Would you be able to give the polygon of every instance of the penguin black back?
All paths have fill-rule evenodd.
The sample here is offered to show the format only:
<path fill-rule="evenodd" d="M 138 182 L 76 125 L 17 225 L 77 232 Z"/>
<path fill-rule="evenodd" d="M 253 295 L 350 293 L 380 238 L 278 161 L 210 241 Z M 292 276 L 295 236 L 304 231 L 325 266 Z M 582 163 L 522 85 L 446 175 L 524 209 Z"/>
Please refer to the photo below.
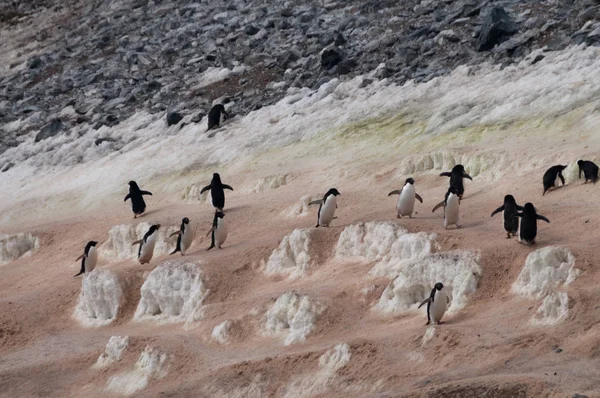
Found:
<path fill-rule="evenodd" d="M 543 216 L 538 214 L 533 204 L 529 202 L 524 205 L 523 211 L 517 215 L 522 218 L 520 231 L 519 233 L 519 237 L 521 241 L 526 243 L 533 244 L 535 243 L 535 239 L 537 235 L 537 220 L 542 220 L 548 223 L 551 223 L 547 218 Z"/>
<path fill-rule="evenodd" d="M 464 193 L 464 189 L 463 178 L 467 178 L 472 181 L 472 177 L 468 175 L 465 171 L 464 166 L 460 164 L 454 166 L 451 172 L 444 172 L 439 175 L 442 176 L 450 177 L 449 186 L 455 189 L 455 192 L 461 199 Z"/>
<path fill-rule="evenodd" d="M 556 178 L 560 178 L 562 185 L 565 185 L 565 180 L 562 172 L 567 166 L 560 165 L 556 165 L 551 167 L 544 173 L 543 178 L 543 185 L 544 187 L 543 196 L 550 188 L 555 187 Z"/>
<path fill-rule="evenodd" d="M 227 119 L 228 116 L 225 110 L 224 105 L 220 104 L 215 104 L 210 110 L 208 116 L 208 130 L 212 129 L 215 127 L 219 127 L 221 122 L 221 118 L 223 117 L 223 121 Z"/>
<path fill-rule="evenodd" d="M 211 189 L 211 194 L 212 202 L 213 206 L 218 210 L 222 212 L 224 208 L 225 204 L 225 198 L 224 189 L 228 189 L 232 191 L 234 189 L 230 186 L 222 183 L 219 173 L 214 173 L 210 185 L 206 186 L 201 190 L 201 194 L 207 190 Z"/>
<path fill-rule="evenodd" d="M 578 160 L 577 164 L 579 168 L 579 178 L 581 179 L 582 171 L 584 174 L 586 184 L 589 181 L 596 183 L 599 177 L 599 168 L 596 164 L 591 161 L 582 160 Z"/>
<path fill-rule="evenodd" d="M 89 241 L 86 245 L 84 250 L 84 254 L 81 257 L 81 265 L 80 272 L 77 274 L 73 276 L 76 277 L 84 273 L 85 273 L 85 264 L 90 252 L 91 248 L 96 246 L 99 243 L 96 241 Z"/>
<path fill-rule="evenodd" d="M 149 229 L 145 234 L 141 242 L 140 243 L 138 251 L 138 258 L 141 254 L 141 252 L 143 245 L 147 243 L 149 237 L 153 234 L 159 229 L 160 225 L 161 224 L 150 225 L 152 226 Z"/>
<path fill-rule="evenodd" d="M 129 193 L 125 196 L 124 201 L 127 201 L 127 199 L 131 199 L 132 206 L 132 210 L 134 214 L 134 219 L 139 215 L 144 213 L 146 208 L 146 204 L 143 198 L 143 195 L 152 195 L 152 193 L 148 191 L 144 191 L 139 188 L 138 184 L 134 181 L 129 181 Z"/>
<path fill-rule="evenodd" d="M 184 217 L 180 226 L 180 231 L 176 232 L 171 235 L 172 236 L 176 234 L 178 235 L 176 246 L 176 247 L 173 252 L 170 253 L 170 255 L 175 254 L 173 253 L 181 252 L 181 242 L 186 229 L 187 224 L 189 224 L 189 219 L 186 217 Z"/>
<path fill-rule="evenodd" d="M 516 202 L 515 198 L 511 194 L 504 196 L 504 201 L 503 205 L 498 208 L 491 213 L 491 217 L 498 213 L 502 211 L 504 212 L 504 227 L 507 234 L 507 238 L 511 238 L 511 234 L 516 235 L 519 225 L 518 211 L 522 211 L 523 207 L 519 206 Z"/>

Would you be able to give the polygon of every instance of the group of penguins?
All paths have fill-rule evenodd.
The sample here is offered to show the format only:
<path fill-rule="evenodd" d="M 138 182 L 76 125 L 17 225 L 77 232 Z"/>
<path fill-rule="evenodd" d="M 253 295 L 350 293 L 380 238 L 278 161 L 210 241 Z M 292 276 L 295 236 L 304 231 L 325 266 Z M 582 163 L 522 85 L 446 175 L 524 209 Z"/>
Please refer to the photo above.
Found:
<path fill-rule="evenodd" d="M 537 219 L 550 223 L 546 217 L 537 213 L 533 204 L 529 201 L 523 206 L 518 205 L 514 197 L 509 194 L 504 197 L 504 204 L 491 212 L 491 217 L 500 212 L 504 212 L 504 226 L 508 239 L 519 234 L 518 241 L 525 244 L 534 244 L 537 233 Z M 450 177 L 449 187 L 443 200 L 434 207 L 432 212 L 444 206 L 444 228 L 454 224 L 459 229 L 459 205 L 464 193 L 463 179 L 466 178 L 472 181 L 472 177 L 467 174 L 463 165 L 458 164 L 449 172 L 442 172 L 440 176 Z M 216 247 L 220 249 L 227 237 L 227 227 L 224 221 L 225 189 L 234 190 L 230 185 L 223 184 L 218 173 L 214 173 L 210 184 L 201 189 L 200 194 L 210 189 L 212 204 L 215 209 L 212 226 L 207 235 L 212 233 L 211 244 L 207 250 Z M 427 303 L 428 326 L 431 322 L 439 325 L 450 300 L 444 291 L 442 282 L 437 282 L 428 297 L 421 303 L 418 308 Z M 416 193 L 413 178 L 407 178 L 402 189 L 390 192 L 387 196 L 400 195 L 396 205 L 397 219 L 406 216 L 412 218 L 416 199 L 423 203 L 421 196 Z M 329 226 L 337 208 L 337 197 L 342 194 L 335 188 L 330 188 L 321 199 L 312 201 L 308 205 L 319 205 L 316 228 Z M 132 245 L 139 244 L 138 261 L 142 264 L 149 263 L 152 257 L 160 223 L 151 226 L 142 239 L 135 241 Z M 148 191 L 141 190 L 135 181 L 129 181 L 129 192 L 123 201 L 131 200 L 132 210 L 135 218 L 145 212 L 146 206 L 143 196 L 153 194 Z M 170 236 L 178 235 L 176 247 L 170 254 L 181 252 L 182 256 L 191 245 L 194 235 L 189 225 L 189 220 L 186 216 L 182 221 L 179 230 Z M 76 276 L 94 270 L 97 260 L 96 241 L 89 241 L 85 247 L 84 252 L 76 261 L 81 260 L 81 270 Z M 543 177 L 544 194 L 552 188 L 559 188 L 558 179 L 565 185 L 565 180 L 562 172 L 567 166 L 557 165 L 548 169 Z M 597 183 L 599 176 L 599 167 L 591 161 L 578 160 L 579 178 L 584 174 L 586 184 L 590 182 Z M 521 226 L 519 230 L 519 218 L 521 218 Z"/>

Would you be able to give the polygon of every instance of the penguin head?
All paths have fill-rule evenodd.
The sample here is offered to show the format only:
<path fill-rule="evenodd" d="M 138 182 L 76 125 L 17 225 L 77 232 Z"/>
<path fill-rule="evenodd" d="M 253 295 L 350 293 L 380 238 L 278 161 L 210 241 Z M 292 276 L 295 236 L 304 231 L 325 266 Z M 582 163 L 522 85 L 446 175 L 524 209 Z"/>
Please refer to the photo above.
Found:
<path fill-rule="evenodd" d="M 219 173 L 213 173 L 213 182 L 216 183 L 221 184 L 221 181 Z"/>
<path fill-rule="evenodd" d="M 189 219 L 186 217 L 185 216 L 182 220 L 182 223 L 187 224 L 189 223 Z"/>
<path fill-rule="evenodd" d="M 216 211 L 218 212 L 215 212 L 215 217 L 218 218 L 222 218 L 226 215 L 222 212 L 220 211 Z"/>
<path fill-rule="evenodd" d="M 463 173 L 465 170 L 464 166 L 462 164 L 458 164 L 454 166 L 452 170 L 453 173 Z"/>
<path fill-rule="evenodd" d="M 561 169 L 561 171 L 567 168 L 569 166 L 567 165 L 566 165 L 562 166 L 564 165 L 559 165 L 559 166 Z"/>
<path fill-rule="evenodd" d="M 529 202 L 528 202 L 524 205 L 524 209 L 523 211 L 524 213 L 535 214 L 536 212 L 536 210 L 533 204 Z"/>
<path fill-rule="evenodd" d="M 509 194 L 504 197 L 504 201 L 505 203 L 509 203 L 513 204 L 517 202 L 513 196 Z"/>
<path fill-rule="evenodd" d="M 583 160 L 578 160 L 577 163 L 580 168 L 583 166 L 584 162 Z"/>
<path fill-rule="evenodd" d="M 139 186 L 138 185 L 135 181 L 131 180 L 133 181 L 129 181 L 128 185 L 129 185 L 131 189 L 138 190 L 139 190 Z"/>
<path fill-rule="evenodd" d="M 96 241 L 91 241 L 87 243 L 89 244 L 87 245 L 94 246 L 95 246 L 99 243 Z"/>
<path fill-rule="evenodd" d="M 451 194 L 458 195 L 455 187 L 449 187 L 448 192 L 448 194 Z"/>
<path fill-rule="evenodd" d="M 407 178 L 405 181 L 405 185 L 408 184 L 409 184 L 413 185 L 415 182 L 413 178 Z"/>
<path fill-rule="evenodd" d="M 159 224 L 155 224 L 150 227 L 149 232 L 152 233 L 160 228 L 161 225 Z"/>
<path fill-rule="evenodd" d="M 331 188 L 331 190 L 330 188 L 326 194 L 326 196 L 332 195 L 336 196 L 341 195 L 337 189 L 335 188 Z"/>
<path fill-rule="evenodd" d="M 435 284 L 434 288 L 439 291 L 441 291 L 443 288 L 444 287 L 442 283 L 440 282 L 439 282 Z"/>

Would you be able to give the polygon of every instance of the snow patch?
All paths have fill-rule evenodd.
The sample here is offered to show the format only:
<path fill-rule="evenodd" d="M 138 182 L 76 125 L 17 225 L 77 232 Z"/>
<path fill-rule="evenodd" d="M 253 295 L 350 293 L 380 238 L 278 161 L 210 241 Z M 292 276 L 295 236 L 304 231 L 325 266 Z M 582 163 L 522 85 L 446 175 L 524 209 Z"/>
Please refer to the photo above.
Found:
<path fill-rule="evenodd" d="M 17 233 L 19 234 L 7 235 L 0 235 L 0 265 L 4 265 L 21 257 L 25 256 L 29 256 L 34 252 L 38 250 L 40 245 L 39 238 L 34 236 L 30 233 Z"/>
<path fill-rule="evenodd" d="M 120 361 L 122 359 L 124 351 L 128 348 L 129 344 L 129 336 L 111 336 L 107 344 L 104 352 L 99 357 L 93 368 L 101 368 L 106 367 L 112 364 L 112 363 Z"/>
<path fill-rule="evenodd" d="M 264 322 L 264 326 L 266 334 L 280 336 L 284 336 L 284 345 L 290 345 L 296 343 L 305 341 L 307 336 L 314 328 L 317 317 L 324 309 L 318 304 L 313 303 L 307 295 L 301 296 L 292 292 L 288 292 L 280 296 L 273 305 L 266 313 Z"/>
<path fill-rule="evenodd" d="M 89 273 L 84 274 L 82 281 L 82 288 L 76 306 L 74 314 L 75 319 L 84 327 L 95 327 L 107 325 L 113 322 L 116 318 L 124 300 L 123 290 L 118 277 L 114 272 L 107 270 L 96 269 Z"/>
<path fill-rule="evenodd" d="M 210 191 L 208 190 L 201 194 L 200 192 L 205 185 L 196 184 L 192 184 L 184 188 L 181 194 L 181 198 L 184 202 L 191 203 L 202 202 L 206 202 Z"/>
<path fill-rule="evenodd" d="M 312 229 L 296 229 L 283 238 L 278 248 L 273 251 L 266 263 L 263 263 L 264 272 L 268 275 L 287 275 L 291 280 L 306 275 L 308 269 L 312 264 L 309 252 L 309 246 L 311 241 Z"/>
<path fill-rule="evenodd" d="M 162 379 L 167 376 L 170 363 L 172 359 L 171 355 L 162 352 L 152 347 L 147 346 L 140 356 L 132 371 L 116 375 L 110 377 L 107 383 L 106 390 L 124 395 L 130 395 L 147 387 L 148 383 L 153 379 Z"/>
<path fill-rule="evenodd" d="M 309 214 L 310 206 L 309 208 L 309 203 L 314 200 L 322 199 L 322 196 L 314 195 L 305 195 L 300 198 L 299 202 L 289 207 L 280 213 L 282 215 L 288 218 L 303 217 Z"/>
<path fill-rule="evenodd" d="M 201 270 L 197 264 L 174 261 L 166 261 L 151 271 L 141 288 L 141 298 L 134 316 L 134 320 L 152 320 L 167 323 L 185 322 L 187 326 L 201 319 L 203 314 L 202 304 L 209 292 L 204 283 Z"/>
<path fill-rule="evenodd" d="M 432 340 L 435 334 L 435 327 L 432 325 L 426 329 L 426 330 L 422 338 L 421 347 L 425 346 L 428 342 Z"/>
<path fill-rule="evenodd" d="M 238 75 L 249 69 L 244 66 L 237 66 L 232 69 L 225 68 L 211 67 L 208 68 L 199 76 L 198 81 L 199 83 L 192 90 L 196 90 L 224 80 L 230 78 L 231 76 Z"/>
<path fill-rule="evenodd" d="M 111 261 L 120 261 L 130 259 L 137 259 L 139 247 L 139 245 L 132 245 L 133 242 L 142 239 L 152 224 L 146 222 L 142 222 L 136 225 L 130 224 L 122 224 L 111 227 L 108 233 L 110 238 L 100 248 L 100 255 L 104 258 Z M 153 255 L 154 257 L 170 253 L 175 248 L 177 236 L 169 237 L 173 232 L 180 231 L 178 226 L 168 226 L 161 225 L 158 232 Z"/>
<path fill-rule="evenodd" d="M 566 319 L 569 310 L 568 303 L 568 294 L 565 292 L 553 292 L 546 296 L 535 314 L 531 319 L 531 323 L 535 325 L 555 325 Z"/>
<path fill-rule="evenodd" d="M 250 193 L 260 193 L 266 190 L 271 189 L 276 189 L 280 187 L 288 184 L 292 179 L 288 173 L 283 175 L 274 175 L 262 178 L 257 181 L 251 188 L 247 190 Z"/>
<path fill-rule="evenodd" d="M 211 335 L 214 340 L 221 344 L 224 344 L 230 341 L 230 330 L 232 329 L 233 323 L 231 320 L 226 320 L 214 328 Z"/>

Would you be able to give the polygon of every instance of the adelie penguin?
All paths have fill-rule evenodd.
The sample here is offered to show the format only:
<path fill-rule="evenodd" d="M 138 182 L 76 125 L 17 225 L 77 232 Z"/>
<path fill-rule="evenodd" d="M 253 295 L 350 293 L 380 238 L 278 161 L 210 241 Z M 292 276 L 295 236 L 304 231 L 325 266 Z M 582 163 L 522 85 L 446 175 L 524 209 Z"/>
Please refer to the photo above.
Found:
<path fill-rule="evenodd" d="M 444 172 L 439 175 L 442 176 L 450 177 L 449 187 L 454 188 L 456 196 L 457 194 L 461 200 L 464 193 L 464 189 L 463 178 L 467 178 L 472 181 L 472 177 L 468 175 L 465 171 L 464 166 L 460 164 L 454 166 L 451 172 Z"/>
<path fill-rule="evenodd" d="M 447 309 L 447 305 L 450 301 L 447 295 L 444 290 L 443 283 L 437 282 L 431 292 L 429 297 L 422 302 L 421 303 L 418 308 L 420 308 L 427 302 L 427 314 L 428 320 L 426 325 L 429 325 L 432 321 L 436 324 L 442 324 L 441 320 Z"/>
<path fill-rule="evenodd" d="M 595 184 L 599 177 L 599 167 L 594 163 L 592 161 L 578 160 L 577 164 L 579 168 L 579 179 L 581 179 L 581 175 L 583 171 L 585 179 L 584 184 L 587 184 L 589 180 Z"/>
<path fill-rule="evenodd" d="M 228 232 L 227 227 L 224 220 L 224 212 L 217 211 L 214 216 L 211 230 L 209 232 L 211 235 L 211 243 L 210 247 L 206 249 L 208 251 L 215 247 L 221 250 L 221 245 L 225 242 Z"/>
<path fill-rule="evenodd" d="M 519 233 L 519 242 L 531 245 L 531 244 L 535 244 L 535 239 L 537 235 L 537 220 L 542 220 L 548 223 L 551 223 L 547 218 L 541 215 L 537 214 L 536 210 L 533 204 L 529 202 L 525 204 L 522 212 L 517 215 L 522 218 L 521 225 Z"/>
<path fill-rule="evenodd" d="M 81 258 L 81 268 L 79 273 L 73 276 L 76 277 L 84 273 L 88 273 L 92 272 L 95 268 L 97 261 L 98 254 L 96 247 L 99 243 L 95 241 L 89 241 L 86 245 L 83 254 L 78 257 L 76 261 L 79 261 Z"/>
<path fill-rule="evenodd" d="M 206 132 L 214 128 L 218 128 L 228 118 L 228 114 L 226 113 L 224 105 L 220 104 L 215 104 L 210 110 L 208 114 L 208 126 Z M 214 136 L 215 132 L 209 136 L 211 137 Z"/>
<path fill-rule="evenodd" d="M 170 253 L 171 255 L 177 252 L 181 252 L 181 255 L 184 256 L 187 249 L 190 247 L 194 237 L 193 231 L 189 224 L 189 219 L 186 217 L 182 219 L 179 231 L 173 233 L 170 237 L 175 236 L 173 235 L 178 235 L 176 247 L 174 251 Z"/>
<path fill-rule="evenodd" d="M 507 239 L 511 238 L 511 236 L 516 236 L 519 226 L 518 211 L 522 211 L 524 207 L 517 205 L 515 198 L 511 195 L 506 195 L 504 198 L 504 204 L 495 210 L 491 213 L 491 217 L 500 212 L 504 211 L 504 228 L 507 233 Z"/>
<path fill-rule="evenodd" d="M 444 226 L 446 230 L 450 225 L 454 225 L 458 228 L 462 227 L 459 223 L 459 197 L 454 187 L 450 187 L 446 193 L 444 201 L 440 202 L 433 208 L 432 213 L 440 207 L 444 206 Z"/>
<path fill-rule="evenodd" d="M 403 216 L 407 216 L 411 219 L 414 210 L 415 198 L 423 203 L 421 196 L 416 193 L 414 185 L 415 182 L 413 178 L 406 179 L 403 189 L 391 191 L 388 195 L 389 196 L 396 194 L 400 195 L 396 206 L 397 214 L 397 218 L 401 218 Z"/>
<path fill-rule="evenodd" d="M 132 210 L 134 214 L 134 218 L 144 213 L 146 208 L 146 204 L 143 198 L 143 195 L 152 195 L 152 193 L 148 191 L 144 191 L 139 188 L 138 184 L 134 181 L 129 181 L 129 193 L 125 196 L 124 201 L 127 201 L 127 199 L 131 199 L 132 206 Z"/>
<path fill-rule="evenodd" d="M 218 211 L 223 212 L 225 204 L 225 198 L 224 189 L 228 189 L 232 191 L 234 189 L 230 186 L 222 183 L 219 173 L 214 173 L 210 185 L 206 186 L 201 190 L 200 194 L 201 194 L 208 190 L 211 190 L 211 195 L 213 207 Z"/>
<path fill-rule="evenodd" d="M 149 263 L 153 257 L 153 253 L 158 233 L 158 229 L 160 228 L 160 224 L 156 224 L 151 226 L 144 236 L 143 239 L 133 242 L 131 246 L 139 244 L 138 257 L 138 261 L 142 264 Z"/>
<path fill-rule="evenodd" d="M 325 227 L 329 227 L 331 222 L 334 218 L 335 211 L 337 208 L 337 201 L 336 197 L 340 195 L 339 191 L 335 188 L 330 188 L 327 192 L 322 199 L 317 200 L 309 202 L 309 206 L 312 205 L 319 204 L 318 217 L 316 228 L 320 226 Z"/>
<path fill-rule="evenodd" d="M 561 181 L 563 186 L 565 185 L 565 180 L 562 172 L 567 166 L 560 165 L 556 165 L 551 167 L 544 173 L 543 178 L 543 184 L 544 188 L 543 195 L 544 196 L 546 192 L 550 189 L 554 187 L 558 187 L 558 178 Z"/>

